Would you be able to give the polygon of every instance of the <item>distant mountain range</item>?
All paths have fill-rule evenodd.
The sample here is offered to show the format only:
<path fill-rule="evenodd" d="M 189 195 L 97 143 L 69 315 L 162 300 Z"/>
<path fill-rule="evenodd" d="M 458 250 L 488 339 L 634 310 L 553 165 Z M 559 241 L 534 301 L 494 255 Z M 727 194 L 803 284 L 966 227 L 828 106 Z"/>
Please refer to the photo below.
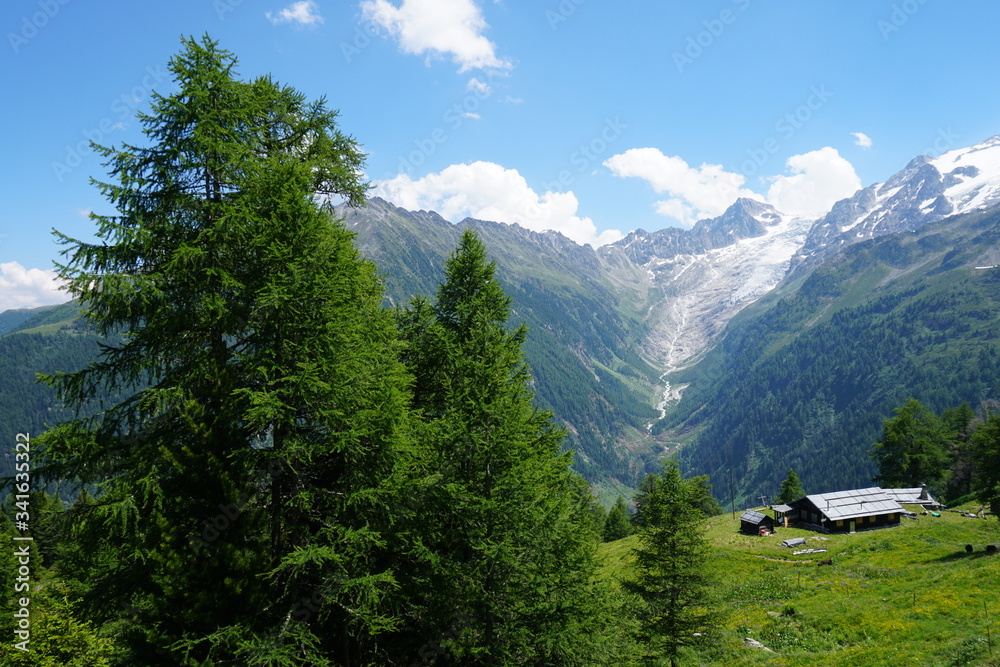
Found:
<path fill-rule="evenodd" d="M 464 226 L 480 233 L 514 302 L 514 319 L 531 327 L 525 352 L 534 371 L 538 398 L 567 427 L 580 471 L 604 491 L 626 492 L 667 453 L 679 449 L 690 473 L 711 473 L 719 497 L 729 497 L 730 466 L 739 498 L 773 493 L 789 466 L 795 467 L 809 493 L 869 484 L 873 468 L 866 451 L 894 407 L 911 394 L 938 409 L 989 397 L 1000 380 L 1000 268 L 1000 252 L 1000 136 L 975 146 L 914 160 L 885 183 L 873 185 L 840 202 L 819 220 L 796 219 L 755 200 L 739 199 L 720 217 L 700 221 L 691 229 L 635 230 L 619 241 L 596 249 L 579 245 L 556 232 L 537 233 L 515 225 L 468 219 L 455 226 L 434 212 L 410 212 L 375 197 L 362 209 L 340 208 L 336 212 L 355 233 L 360 250 L 380 266 L 390 306 L 404 306 L 415 293 L 433 294 Z M 0 313 L 0 343 L 13 335 L 23 312 Z"/>
<path fill-rule="evenodd" d="M 737 491 L 749 498 L 784 477 L 783 462 L 763 471 L 757 441 L 769 440 L 721 418 L 732 401 L 752 402 L 768 394 L 735 396 L 738 375 L 765 362 L 778 347 L 749 346 L 746 331 L 775 343 L 775 316 L 791 304 L 811 303 L 811 315 L 793 323 L 781 319 L 780 341 L 813 340 L 818 325 L 833 313 L 872 305 L 894 290 L 930 288 L 906 286 L 937 260 L 936 289 L 957 289 L 958 276 L 967 271 L 981 282 L 988 273 L 974 267 L 1000 264 L 999 248 L 988 232 L 993 218 L 974 215 L 1000 205 L 1000 136 L 974 146 L 914 160 L 886 182 L 862 189 L 817 220 L 793 218 L 761 202 L 740 198 L 720 217 L 700 221 L 691 229 L 635 230 L 619 241 L 596 249 L 577 245 L 555 232 L 535 233 L 515 225 L 469 220 L 453 225 L 432 212 L 407 212 L 375 198 L 366 209 L 339 211 L 358 234 L 359 245 L 382 269 L 395 304 L 417 291 L 432 293 L 445 257 L 464 225 L 476 228 L 489 246 L 520 317 L 532 327 L 527 354 L 536 371 L 539 399 L 569 425 L 582 469 L 591 479 L 631 485 L 665 453 L 681 446 L 692 472 L 711 472 L 718 486 L 729 484 L 714 455 L 731 450 L 741 478 Z M 867 485 L 874 468 L 866 453 L 896 402 L 919 392 L 929 404 L 947 407 L 947 398 L 979 402 L 997 385 L 984 379 L 937 398 L 928 386 L 920 392 L 899 365 L 918 356 L 915 347 L 909 356 L 883 358 L 881 400 L 872 398 L 875 389 L 859 381 L 853 389 L 870 400 L 864 423 L 848 419 L 839 433 L 850 442 L 783 445 L 796 451 L 804 482 L 820 492 L 833 482 L 821 463 L 806 465 L 808 447 L 849 453 L 850 465 L 840 465 L 844 484 Z M 804 396 L 788 394 L 781 411 L 802 417 Z M 970 369 L 960 364 L 939 370 L 938 387 Z M 998 337 L 963 342 L 988 354 Z M 819 283 L 852 280 L 820 298 Z M 832 381 L 851 364 L 846 361 L 825 366 Z M 939 222 L 925 237 L 906 235 Z M 910 309 L 936 305 L 916 298 Z M 859 275 L 843 276 L 845 262 Z M 987 230 L 970 231 L 973 218 Z M 834 402 L 834 417 L 846 407 Z M 892 325 L 870 321 L 868 327 Z M 724 438 L 717 428 L 731 429 Z"/>

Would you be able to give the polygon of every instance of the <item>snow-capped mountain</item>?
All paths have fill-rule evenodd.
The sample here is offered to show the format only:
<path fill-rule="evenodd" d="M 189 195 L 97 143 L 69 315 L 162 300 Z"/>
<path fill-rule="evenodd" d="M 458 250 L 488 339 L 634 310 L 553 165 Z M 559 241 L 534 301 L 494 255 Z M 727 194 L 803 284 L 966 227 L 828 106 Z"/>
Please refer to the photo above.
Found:
<path fill-rule="evenodd" d="M 788 271 L 792 257 L 805 240 L 812 221 L 782 214 L 770 205 L 749 199 L 740 199 L 719 217 L 700 221 L 690 230 L 670 228 L 651 233 L 640 230 L 615 243 L 600 248 L 598 252 L 609 276 L 642 274 L 645 309 L 642 317 L 646 333 L 643 354 L 666 375 L 696 358 L 712 344 L 731 318 L 746 306 L 773 289 Z M 659 405 L 661 413 L 670 402 L 679 399 L 684 387 L 672 386 L 665 379 Z M 623 280 L 622 288 L 634 287 Z"/>
<path fill-rule="evenodd" d="M 531 360 L 541 397 L 561 412 L 585 464 L 632 470 L 634 459 L 604 447 L 620 434 L 607 424 L 624 423 L 655 435 L 654 425 L 684 393 L 674 371 L 691 366 L 715 344 L 733 317 L 776 287 L 794 271 L 809 271 L 845 245 L 894 232 L 909 231 L 948 216 L 1000 204 L 1000 137 L 936 157 L 918 157 L 884 183 L 874 184 L 837 203 L 819 220 L 789 216 L 762 202 L 741 198 L 716 218 L 701 220 L 690 229 L 635 230 L 617 242 L 598 248 L 577 244 L 555 231 L 538 233 L 517 225 L 468 219 L 456 226 L 435 213 L 406 211 L 375 197 L 365 209 L 340 209 L 339 214 L 357 234 L 358 246 L 383 269 L 390 301 L 405 304 L 413 293 L 434 294 L 446 255 L 454 248 L 462 227 L 470 226 L 479 232 L 499 267 L 498 276 L 515 300 L 515 321 L 527 321 L 533 330 Z"/>
<path fill-rule="evenodd" d="M 874 184 L 835 204 L 829 213 L 815 223 L 802 248 L 793 261 L 793 266 L 813 267 L 838 248 L 869 238 L 902 231 L 914 231 L 924 224 L 949 216 L 992 207 L 1000 203 L 1000 134 L 973 146 L 947 152 L 935 158 L 921 156 L 914 159 L 902 170 L 883 183 Z"/>

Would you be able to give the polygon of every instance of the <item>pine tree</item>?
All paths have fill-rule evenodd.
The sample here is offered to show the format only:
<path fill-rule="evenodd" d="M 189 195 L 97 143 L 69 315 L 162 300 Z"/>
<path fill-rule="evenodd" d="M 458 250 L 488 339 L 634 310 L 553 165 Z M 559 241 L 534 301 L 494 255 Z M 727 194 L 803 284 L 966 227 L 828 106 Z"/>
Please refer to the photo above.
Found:
<path fill-rule="evenodd" d="M 683 478 L 676 462 L 672 459 L 665 462 L 662 474 L 650 474 L 642 483 L 636 498 L 640 545 L 636 550 L 636 579 L 625 582 L 626 588 L 639 596 L 643 602 L 638 611 L 641 624 L 640 636 L 646 643 L 651 657 L 664 657 L 675 667 L 684 648 L 699 643 L 695 633 L 705 633 L 712 619 L 712 614 L 706 603 L 706 595 L 711 587 L 711 580 L 706 571 L 707 543 L 704 532 L 705 515 L 698 505 L 696 488 L 690 481 Z"/>
<path fill-rule="evenodd" d="M 265 76 L 248 82 L 235 78 L 235 58 L 208 38 L 183 40 L 183 50 L 169 63 L 178 91 L 168 96 L 154 94 L 150 113 L 139 115 L 148 146 L 100 147 L 114 181 L 97 185 L 118 214 L 96 216 L 98 242 L 90 243 L 59 235 L 69 258 L 59 271 L 99 334 L 125 334 L 84 371 L 45 378 L 69 404 L 86 408 L 105 386 L 126 389 L 125 399 L 52 430 L 45 439 L 49 476 L 98 485 L 99 503 L 77 507 L 77 533 L 95 537 L 86 571 L 89 607 L 95 621 L 119 624 L 126 649 L 120 664 L 345 664 L 391 621 L 379 611 L 393 580 L 376 562 L 384 513 L 376 487 L 390 469 L 397 433 L 405 417 L 404 374 L 397 358 L 393 318 L 380 307 L 382 292 L 373 266 L 359 256 L 348 230 L 330 219 L 326 201 L 335 196 L 360 205 L 367 187 L 357 178 L 363 159 L 354 140 L 337 130 L 336 113 Z"/>
<path fill-rule="evenodd" d="M 609 512 L 604 524 L 603 538 L 605 542 L 614 541 L 626 537 L 632 533 L 632 528 L 629 520 L 626 502 L 622 496 L 619 496 Z"/>
<path fill-rule="evenodd" d="M 409 625 L 391 640 L 400 661 L 418 658 L 438 664 L 601 664 L 612 659 L 610 597 L 593 580 L 597 536 L 592 517 L 592 497 L 583 480 L 569 470 L 570 454 L 559 451 L 565 433 L 552 424 L 552 416 L 533 405 L 529 371 L 521 355 L 527 328 L 506 326 L 512 304 L 495 277 L 496 269 L 475 233 L 467 229 L 447 264 L 435 304 L 417 298 L 399 320 L 408 347 L 404 356 L 415 377 L 414 406 L 423 416 L 422 452 L 410 463 L 410 514 L 401 524 L 397 542 L 406 545 L 399 576 Z"/>
<path fill-rule="evenodd" d="M 806 495 L 802 487 L 798 476 L 793 469 L 789 468 L 787 476 L 779 488 L 778 503 L 782 504 L 786 504 L 798 499 Z"/>

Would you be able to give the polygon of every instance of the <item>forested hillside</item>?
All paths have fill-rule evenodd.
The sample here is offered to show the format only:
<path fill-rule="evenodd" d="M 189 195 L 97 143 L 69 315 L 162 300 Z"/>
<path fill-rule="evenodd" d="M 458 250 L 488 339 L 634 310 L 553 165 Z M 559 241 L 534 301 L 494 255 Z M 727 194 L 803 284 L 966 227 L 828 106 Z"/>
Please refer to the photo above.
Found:
<path fill-rule="evenodd" d="M 650 422 L 656 414 L 653 398 L 658 371 L 638 353 L 645 333 L 642 314 L 622 305 L 622 295 L 608 282 L 596 253 L 588 246 L 580 246 L 559 234 L 532 232 L 518 226 L 469 219 L 456 226 L 434 213 L 405 211 L 375 197 L 363 209 L 340 208 L 337 212 L 357 235 L 358 248 L 379 266 L 389 303 L 404 307 L 415 294 L 430 295 L 447 254 L 467 227 L 475 230 L 483 239 L 498 267 L 498 279 L 513 299 L 512 322 L 530 327 L 525 344 L 526 357 L 531 365 L 539 404 L 555 413 L 557 420 L 568 428 L 567 445 L 576 451 L 576 468 L 595 484 L 616 477 L 634 486 L 643 471 L 634 454 L 618 445 L 627 429 Z"/>
<path fill-rule="evenodd" d="M 60 408 L 53 391 L 37 381 L 37 373 L 73 372 L 80 369 L 98 355 L 98 337 L 78 318 L 79 312 L 74 303 L 60 306 L 21 311 L 8 311 L 0 315 L 0 321 L 11 329 L 0 337 L 0 374 L 4 379 L 0 397 L 0 415 L 4 415 L 0 427 L 0 433 L 6 442 L 13 442 L 17 433 L 39 434 L 42 430 L 70 416 L 70 412 Z M 0 455 L 0 476 L 11 475 L 14 449 L 5 448 Z"/>
<path fill-rule="evenodd" d="M 733 464 L 737 499 L 774 494 L 789 467 L 796 469 L 809 493 L 869 485 L 876 468 L 869 453 L 881 430 L 882 421 L 911 396 L 938 412 L 967 401 L 974 406 L 996 394 L 1000 373 L 1000 268 L 975 268 L 996 265 L 1000 236 L 1000 215 L 996 211 L 944 220 L 913 233 L 894 235 L 854 245 L 795 285 L 743 312 L 716 350 L 700 364 L 678 375 L 678 381 L 692 382 L 679 405 L 662 427 L 674 436 L 695 436 L 681 456 L 693 472 L 710 474 L 720 492 Z"/>

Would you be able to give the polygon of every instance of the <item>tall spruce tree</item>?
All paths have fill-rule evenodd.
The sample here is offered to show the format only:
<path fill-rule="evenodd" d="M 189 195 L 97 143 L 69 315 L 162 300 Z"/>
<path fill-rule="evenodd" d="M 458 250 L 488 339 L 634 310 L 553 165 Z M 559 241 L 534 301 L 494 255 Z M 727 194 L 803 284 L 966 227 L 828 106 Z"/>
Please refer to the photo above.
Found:
<path fill-rule="evenodd" d="M 410 626 L 394 638 L 399 660 L 453 665 L 594 664 L 614 663 L 610 597 L 593 579 L 598 538 L 592 517 L 590 493 L 581 479 L 569 470 L 570 454 L 559 451 L 565 433 L 551 423 L 551 415 L 534 406 L 529 371 L 522 356 L 526 327 L 507 328 L 511 302 L 495 277 L 496 268 L 476 234 L 467 229 L 447 264 L 435 304 L 419 298 L 399 318 L 408 347 L 404 357 L 415 375 L 414 406 L 423 415 L 423 450 L 411 464 L 411 505 L 397 542 L 407 545 L 399 576 Z"/>
<path fill-rule="evenodd" d="M 786 504 L 803 497 L 805 493 L 802 487 L 798 476 L 793 469 L 789 468 L 787 476 L 783 481 L 779 489 L 778 499 L 778 503 L 782 503 Z"/>
<path fill-rule="evenodd" d="M 377 560 L 384 514 L 376 487 L 388 472 L 407 404 L 392 315 L 381 309 L 382 292 L 374 268 L 354 249 L 351 232 L 331 220 L 323 201 L 335 196 L 360 205 L 367 187 L 357 178 L 364 160 L 355 141 L 338 130 L 335 111 L 265 77 L 243 82 L 235 76 L 235 58 L 208 38 L 183 40 L 183 50 L 170 62 L 177 92 L 153 96 L 150 113 L 139 115 L 147 146 L 96 147 L 107 160 L 112 181 L 96 184 L 117 213 L 96 216 L 97 243 L 60 236 L 69 259 L 59 270 L 99 333 L 124 335 L 83 372 L 45 378 L 69 404 L 86 408 L 103 387 L 126 388 L 126 399 L 50 431 L 44 439 L 48 476 L 98 486 L 98 502 L 78 505 L 76 533 L 94 540 L 78 547 L 92 556 L 78 567 L 88 584 L 89 618 L 118 627 L 125 649 L 117 664 L 354 665 L 391 621 L 382 612 L 382 599 L 394 584 Z"/>
<path fill-rule="evenodd" d="M 700 491 L 697 484 L 683 478 L 675 460 L 665 461 L 662 473 L 649 475 L 642 483 L 636 497 L 636 520 L 640 544 L 636 550 L 636 578 L 625 582 L 626 587 L 642 600 L 638 613 L 640 624 L 640 636 L 647 646 L 649 659 L 666 659 L 675 667 L 684 648 L 699 643 L 695 633 L 706 633 L 713 615 L 705 597 L 711 586 L 711 579 L 706 571 L 707 543 L 704 533 L 705 515 L 699 504 Z"/>

